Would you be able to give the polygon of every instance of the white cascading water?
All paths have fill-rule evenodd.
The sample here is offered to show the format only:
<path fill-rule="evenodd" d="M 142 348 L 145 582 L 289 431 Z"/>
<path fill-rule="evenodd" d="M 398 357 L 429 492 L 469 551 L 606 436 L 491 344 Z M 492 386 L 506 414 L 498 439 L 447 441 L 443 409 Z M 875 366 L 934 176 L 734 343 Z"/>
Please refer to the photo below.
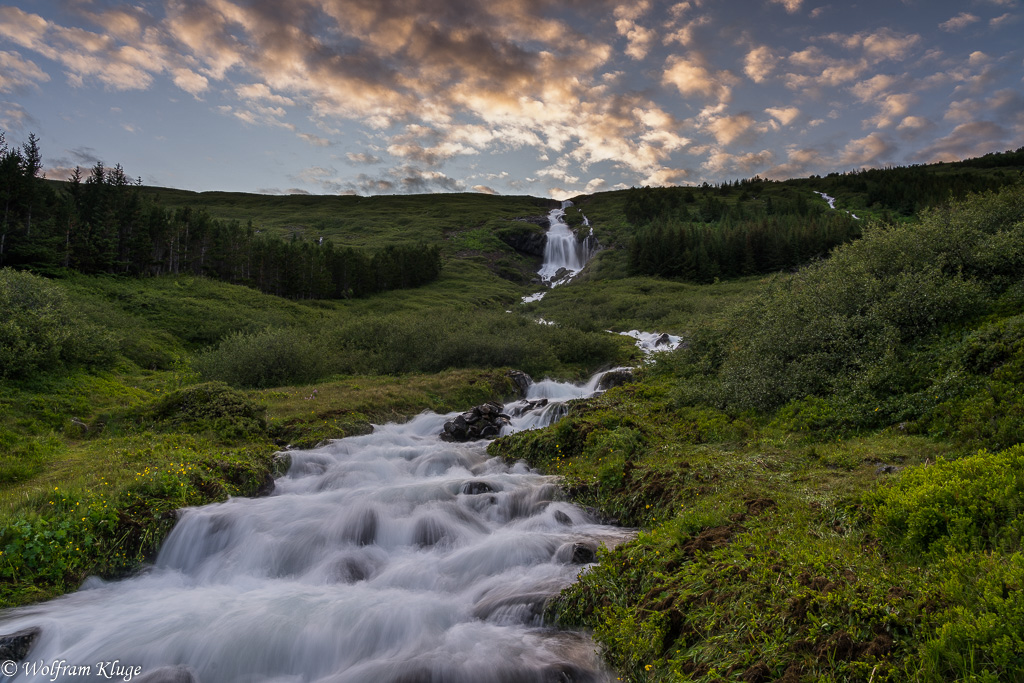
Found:
<path fill-rule="evenodd" d="M 598 248 L 597 242 L 592 233 L 582 240 L 578 240 L 575 234 L 564 220 L 565 210 L 572 205 L 572 201 L 564 201 L 561 208 L 552 210 L 549 214 L 549 226 L 542 267 L 538 272 L 543 282 L 553 287 L 563 283 L 579 273 L 596 252 Z"/>
<path fill-rule="evenodd" d="M 120 666 L 142 667 L 135 680 L 216 682 L 451 683 L 605 682 L 615 680 L 600 664 L 588 636 L 545 627 L 540 619 L 544 602 L 575 580 L 581 568 L 578 548 L 618 544 L 633 534 L 629 530 L 601 525 L 586 512 L 560 498 L 554 478 L 486 456 L 486 441 L 453 445 L 437 438 L 448 416 L 425 413 L 405 424 L 379 426 L 372 434 L 339 440 L 317 449 L 291 452 L 292 465 L 272 496 L 185 509 L 152 568 L 140 575 L 114 583 L 91 579 L 76 594 L 0 614 L 0 635 L 38 626 L 42 633 L 12 680 L 109 680 L 110 667 L 97 671 L 97 664 L 117 660 Z M 527 400 L 549 399 L 535 410 L 525 401 L 507 407 L 517 413 L 510 430 L 542 426 L 558 416 L 563 401 L 595 393 L 599 376 L 583 387 L 547 381 L 531 385 Z M 92 667 L 91 676 L 42 673 L 53 662 Z"/>

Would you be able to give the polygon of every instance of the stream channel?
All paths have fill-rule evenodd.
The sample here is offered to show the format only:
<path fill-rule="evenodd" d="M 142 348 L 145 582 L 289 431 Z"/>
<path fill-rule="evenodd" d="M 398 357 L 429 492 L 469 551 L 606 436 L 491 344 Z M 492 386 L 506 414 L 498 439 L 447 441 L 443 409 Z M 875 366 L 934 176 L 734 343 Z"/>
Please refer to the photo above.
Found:
<path fill-rule="evenodd" d="M 603 525 L 589 513 L 561 499 L 556 479 L 486 455 L 486 442 L 450 443 L 438 437 L 448 416 L 425 412 L 407 423 L 377 426 L 372 434 L 341 439 L 312 450 L 290 451 L 291 465 L 271 496 L 184 509 L 153 565 L 137 576 L 116 582 L 88 579 L 79 591 L 51 601 L 0 614 L 0 635 L 39 630 L 24 661 L 3 663 L 0 681 L 134 680 L 140 683 L 603 683 L 615 677 L 603 667 L 588 636 L 543 625 L 543 604 L 574 580 L 601 544 L 611 547 L 633 536 L 631 530 Z M 600 373 L 583 386 L 546 380 L 529 385 L 526 399 L 504 407 L 513 417 L 505 432 L 543 427 L 564 415 L 566 401 L 596 394 Z M 566 205 L 551 212 L 547 252 L 539 274 L 550 287 L 565 281 L 581 270 L 597 248 L 592 237 L 578 241 L 563 219 Z"/>

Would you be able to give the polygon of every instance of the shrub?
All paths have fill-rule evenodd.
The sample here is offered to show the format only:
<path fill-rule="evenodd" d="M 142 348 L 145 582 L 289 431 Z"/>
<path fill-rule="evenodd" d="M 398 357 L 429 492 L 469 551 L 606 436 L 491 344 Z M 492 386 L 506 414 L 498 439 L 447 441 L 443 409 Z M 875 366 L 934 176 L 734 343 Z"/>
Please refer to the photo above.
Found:
<path fill-rule="evenodd" d="M 1006 547 L 1018 548 L 1024 529 L 1024 443 L 996 453 L 983 450 L 971 456 L 907 470 L 891 485 L 878 488 L 867 494 L 865 500 L 877 532 L 890 543 L 914 553 L 960 551 Z"/>
<path fill-rule="evenodd" d="M 919 224 L 874 225 L 865 230 L 863 239 L 836 249 L 829 259 L 816 263 L 793 275 L 774 277 L 761 295 L 739 313 L 718 367 L 718 401 L 734 407 L 772 410 L 793 400 L 811 396 L 824 397 L 837 393 L 859 393 L 870 401 L 921 389 L 929 380 L 926 368 L 913 366 L 914 346 L 990 310 L 1007 290 L 1024 275 L 1024 186 L 1015 186 L 996 194 L 976 195 L 942 209 L 925 212 Z"/>
<path fill-rule="evenodd" d="M 204 379 L 221 381 L 236 387 L 261 388 L 314 382 L 325 376 L 328 368 L 325 350 L 315 344 L 308 334 L 289 328 L 268 328 L 258 332 L 238 332 L 228 335 L 215 347 L 199 355 L 194 362 L 194 368 Z"/>
<path fill-rule="evenodd" d="M 143 423 L 161 423 L 174 429 L 193 431 L 211 430 L 228 442 L 261 432 L 265 429 L 264 408 L 245 395 L 222 382 L 215 381 L 195 385 L 171 392 L 138 412 L 137 417 Z"/>
<path fill-rule="evenodd" d="M 9 269 L 1 269 L 0 274 L 0 311 L 4 312 L 0 320 L 0 378 L 7 377 L 11 378 L 28 376 L 39 370 L 64 365 L 102 366 L 111 362 L 115 355 L 115 345 L 109 334 L 84 320 L 74 309 L 59 285 L 38 276 Z"/>

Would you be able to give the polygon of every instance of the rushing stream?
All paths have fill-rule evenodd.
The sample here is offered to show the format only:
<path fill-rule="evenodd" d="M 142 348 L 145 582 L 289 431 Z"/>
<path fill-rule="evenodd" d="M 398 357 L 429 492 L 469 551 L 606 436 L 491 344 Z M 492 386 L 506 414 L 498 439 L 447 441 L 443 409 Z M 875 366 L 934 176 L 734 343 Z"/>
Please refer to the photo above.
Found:
<path fill-rule="evenodd" d="M 437 437 L 447 416 L 425 413 L 406 423 L 380 426 L 371 434 L 338 440 L 317 449 L 291 452 L 292 465 L 271 496 L 186 509 L 149 571 L 117 583 L 91 579 L 75 594 L 0 615 L 0 634 L 37 626 L 42 634 L 11 680 L 104 680 L 234 682 L 512 683 L 601 682 L 614 679 L 601 668 L 588 637 L 544 627 L 540 615 L 545 601 L 573 581 L 598 544 L 615 545 L 631 535 L 628 530 L 600 525 L 586 512 L 560 499 L 555 479 L 487 456 L 484 442 L 446 443 Z M 507 406 L 514 430 L 542 426 L 561 415 L 560 402 L 595 392 L 597 377 L 584 387 L 548 381 L 531 385 L 527 400 Z M 88 677 L 67 667 L 92 667 Z"/>

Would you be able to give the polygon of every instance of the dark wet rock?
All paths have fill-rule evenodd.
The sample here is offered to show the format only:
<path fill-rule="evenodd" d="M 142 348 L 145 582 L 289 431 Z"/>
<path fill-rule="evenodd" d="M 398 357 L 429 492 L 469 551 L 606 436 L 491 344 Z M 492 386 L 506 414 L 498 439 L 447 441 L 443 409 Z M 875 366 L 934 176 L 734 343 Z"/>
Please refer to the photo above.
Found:
<path fill-rule="evenodd" d="M 652 346 L 657 347 L 671 344 L 671 340 L 670 336 L 666 333 L 662 333 L 654 342 Z"/>
<path fill-rule="evenodd" d="M 547 233 L 525 226 L 520 228 L 500 230 L 497 235 L 501 240 L 518 252 L 531 256 L 543 257 L 547 241 Z M 532 216 L 520 218 L 515 220 L 533 224 L 547 230 L 550 226 L 550 220 L 545 216 Z"/>
<path fill-rule="evenodd" d="M 19 662 L 25 659 L 35 642 L 41 634 L 41 629 L 37 627 L 30 627 L 32 628 L 23 629 L 11 634 L 5 635 L 0 635 L 0 660 Z"/>
<path fill-rule="evenodd" d="M 510 417 L 504 413 L 504 405 L 492 401 L 475 407 L 471 410 L 445 422 L 441 436 L 442 440 L 453 442 L 462 442 L 495 437 L 500 434 L 502 427 L 510 423 Z"/>
<path fill-rule="evenodd" d="M 572 271 L 565 267 L 563 267 L 558 269 L 555 273 L 549 280 L 553 282 L 557 282 L 570 275 L 571 275 Z"/>
<path fill-rule="evenodd" d="M 564 512 L 560 510 L 556 510 L 554 514 L 555 520 L 560 523 L 567 526 L 572 526 L 573 522 L 571 518 Z"/>
<path fill-rule="evenodd" d="M 515 596 L 486 597 L 480 600 L 474 605 L 473 614 L 475 618 L 486 620 L 500 612 L 516 612 L 517 620 L 527 622 L 540 619 L 543 613 L 546 602 L 551 597 L 549 593 L 536 592 L 514 595 Z"/>
<path fill-rule="evenodd" d="M 614 387 L 621 386 L 634 381 L 634 374 L 632 369 L 621 369 L 608 372 L 600 380 L 598 386 L 599 390 L 606 390 Z"/>
<path fill-rule="evenodd" d="M 365 580 L 370 576 L 370 568 L 357 560 L 353 558 L 346 558 L 339 563 L 337 567 L 337 580 L 340 582 L 350 584 Z"/>
<path fill-rule="evenodd" d="M 572 562 L 578 564 L 588 564 L 596 561 L 596 549 L 591 545 L 583 543 L 573 543 Z"/>
<path fill-rule="evenodd" d="M 525 397 L 530 386 L 533 382 L 532 378 L 524 372 L 517 370 L 510 370 L 507 374 L 517 386 L 519 397 Z"/>
<path fill-rule="evenodd" d="M 479 481 L 471 481 L 463 484 L 461 491 L 463 494 L 472 495 L 476 495 L 494 492 L 494 488 L 485 482 Z"/>
<path fill-rule="evenodd" d="M 429 547 L 436 544 L 449 535 L 449 530 L 447 526 L 435 518 L 429 517 L 418 521 L 415 526 L 413 534 L 415 543 L 421 547 Z"/>
<path fill-rule="evenodd" d="M 596 562 L 597 557 L 597 551 L 596 546 L 591 543 L 583 542 L 575 542 L 565 544 L 558 549 L 555 556 L 557 561 L 567 564 L 588 564 Z"/>
<path fill-rule="evenodd" d="M 267 472 L 260 486 L 255 493 L 255 497 L 265 497 L 271 495 L 274 491 L 276 487 L 274 476 L 271 472 Z"/>
<path fill-rule="evenodd" d="M 138 678 L 132 679 L 137 683 L 199 683 L 199 679 L 187 668 L 182 666 L 169 666 L 159 668 L 144 674 Z"/>
<path fill-rule="evenodd" d="M 346 538 L 360 545 L 369 545 L 374 542 L 378 525 L 377 513 L 373 510 L 364 510 L 359 514 L 354 523 L 349 526 L 346 533 Z"/>

